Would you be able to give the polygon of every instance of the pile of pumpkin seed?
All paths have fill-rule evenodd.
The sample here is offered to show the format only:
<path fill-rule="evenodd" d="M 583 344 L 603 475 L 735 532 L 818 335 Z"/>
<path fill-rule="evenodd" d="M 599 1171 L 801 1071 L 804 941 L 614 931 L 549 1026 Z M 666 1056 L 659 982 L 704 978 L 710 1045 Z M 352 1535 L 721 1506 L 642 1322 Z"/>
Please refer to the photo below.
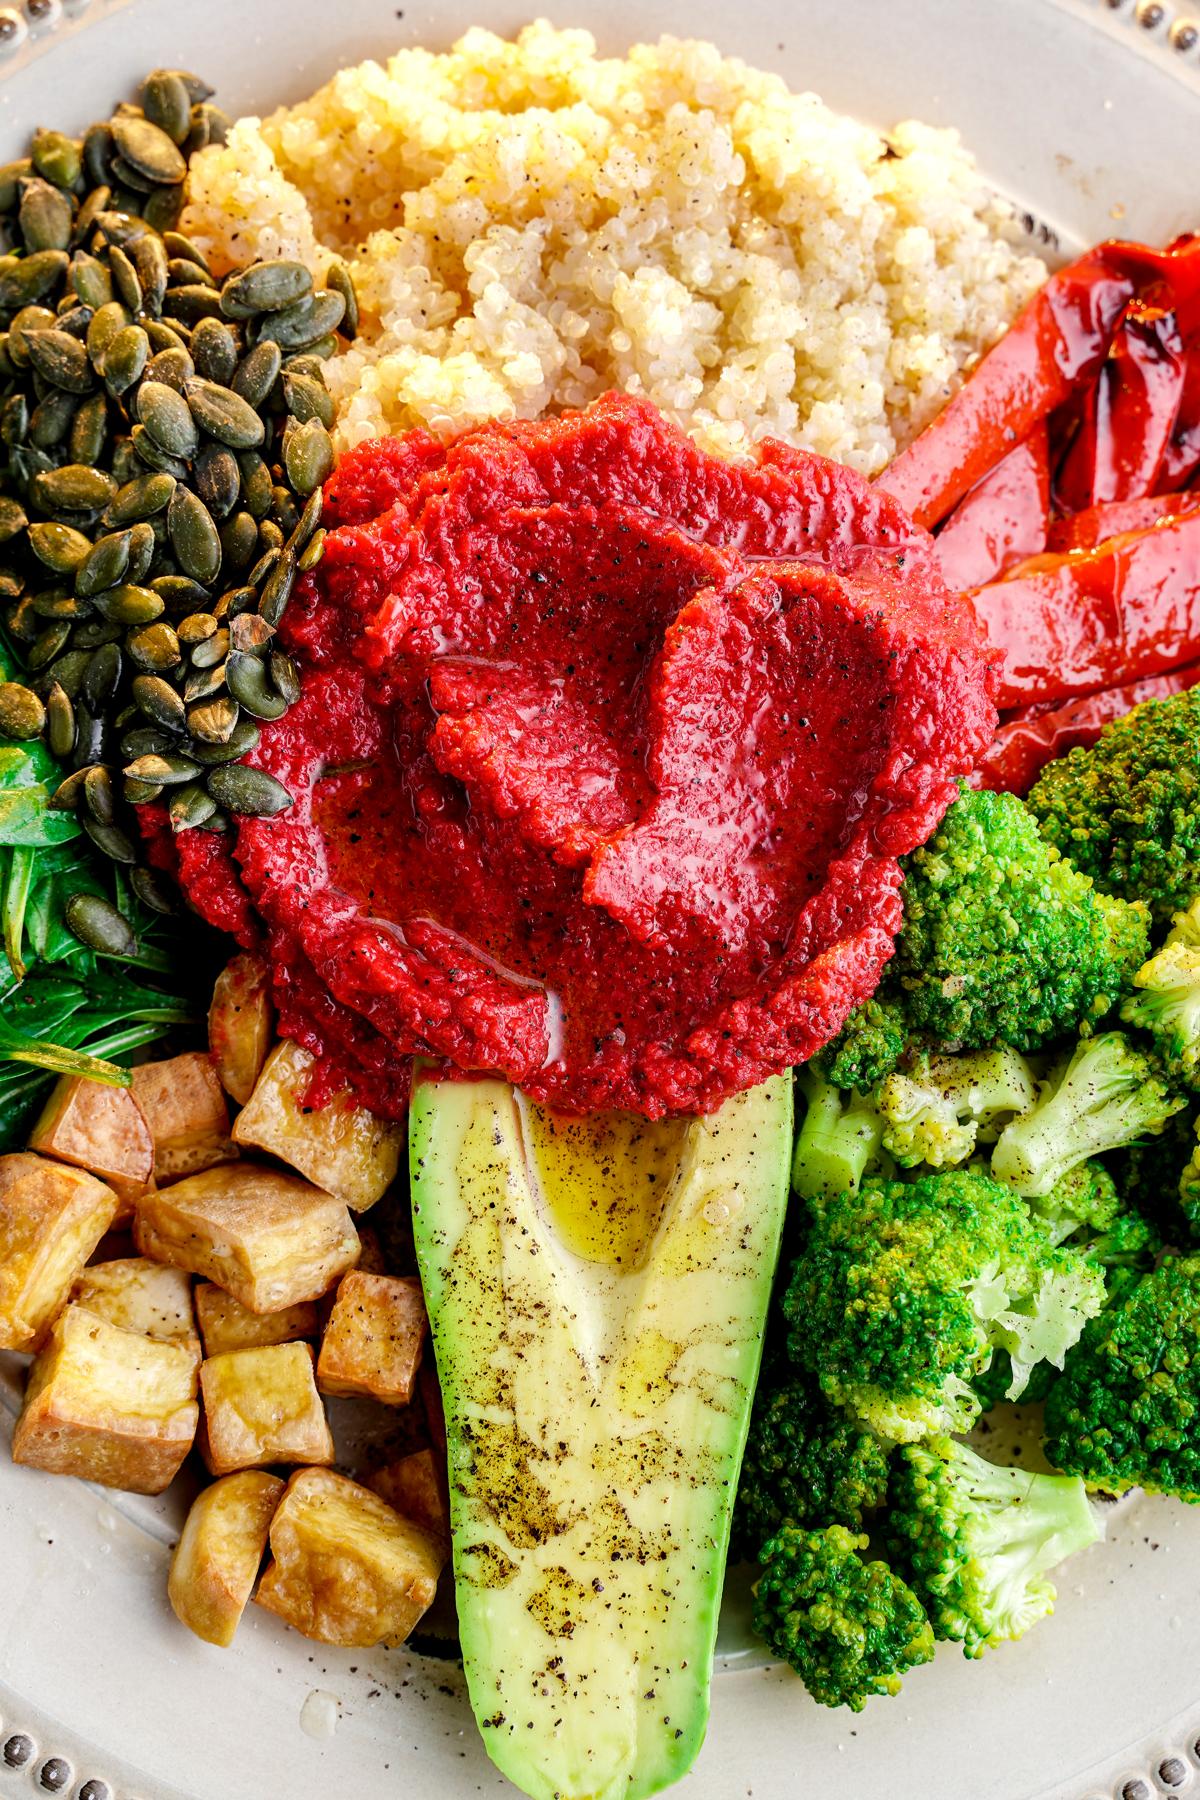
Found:
<path fill-rule="evenodd" d="M 331 470 L 333 406 L 321 365 L 358 326 L 349 272 L 336 263 L 318 291 L 306 266 L 287 260 L 259 261 L 216 280 L 198 247 L 177 232 L 189 156 L 228 128 L 204 83 L 188 73 L 158 69 L 143 83 L 139 105 L 124 104 L 77 140 L 50 129 L 35 133 L 28 158 L 0 169 L 0 223 L 10 249 L 0 256 L 0 615 L 25 669 L 23 680 L 0 684 L 0 737 L 43 737 L 68 771 L 51 804 L 74 810 L 95 844 L 120 863 L 138 862 L 138 834 L 127 807 L 164 798 L 174 828 L 228 829 L 231 813 L 274 814 L 291 804 L 289 793 L 269 775 L 239 762 L 258 743 L 259 721 L 278 719 L 299 694 L 296 666 L 274 641 L 297 576 L 321 557 L 321 484 Z"/>

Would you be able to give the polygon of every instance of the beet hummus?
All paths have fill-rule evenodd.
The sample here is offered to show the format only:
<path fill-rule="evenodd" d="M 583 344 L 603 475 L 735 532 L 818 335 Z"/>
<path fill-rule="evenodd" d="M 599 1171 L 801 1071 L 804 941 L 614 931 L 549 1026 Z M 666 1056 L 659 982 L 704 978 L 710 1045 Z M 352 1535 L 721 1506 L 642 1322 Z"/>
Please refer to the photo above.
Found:
<path fill-rule="evenodd" d="M 344 458 L 328 488 L 325 558 L 292 600 L 283 635 L 305 671 L 302 696 L 249 759 L 286 783 L 296 804 L 277 819 L 240 821 L 236 842 L 199 832 L 175 840 L 180 873 L 195 905 L 246 941 L 260 932 L 269 950 L 284 1031 L 317 1054 L 326 1091 L 348 1083 L 381 1114 L 402 1114 L 413 1053 L 505 1075 L 535 1097 L 571 1111 L 624 1106 L 649 1116 L 700 1111 L 816 1051 L 876 984 L 900 921 L 898 857 L 925 840 L 993 734 L 992 657 L 968 604 L 947 592 L 925 536 L 894 501 L 840 466 L 768 441 L 751 467 L 711 458 L 645 403 L 615 394 L 563 420 L 482 428 L 446 448 L 422 432 L 365 445 Z"/>

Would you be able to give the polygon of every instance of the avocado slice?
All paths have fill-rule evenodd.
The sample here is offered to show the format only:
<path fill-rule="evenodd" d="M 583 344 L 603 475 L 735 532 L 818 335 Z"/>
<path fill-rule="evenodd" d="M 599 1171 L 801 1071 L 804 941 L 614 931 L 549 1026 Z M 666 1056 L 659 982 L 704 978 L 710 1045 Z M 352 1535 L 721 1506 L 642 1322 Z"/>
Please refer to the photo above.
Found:
<path fill-rule="evenodd" d="M 457 1610 L 470 1699 L 492 1761 L 533 1800 L 638 1800 L 681 1777 L 702 1744 L 731 1516 L 786 1202 L 792 1134 L 792 1079 L 785 1075 L 730 1100 L 712 1117 L 653 1123 L 619 1113 L 574 1120 L 544 1111 L 498 1079 L 450 1079 L 422 1070 L 415 1086 L 410 1132 L 414 1228 L 447 1419 Z"/>

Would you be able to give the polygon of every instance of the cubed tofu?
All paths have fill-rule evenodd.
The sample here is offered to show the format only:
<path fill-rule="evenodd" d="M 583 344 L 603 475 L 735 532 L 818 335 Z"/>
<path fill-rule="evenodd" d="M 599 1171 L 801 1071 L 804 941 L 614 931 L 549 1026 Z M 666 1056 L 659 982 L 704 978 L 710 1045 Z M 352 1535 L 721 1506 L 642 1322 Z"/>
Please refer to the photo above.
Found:
<path fill-rule="evenodd" d="M 403 1518 L 371 1491 L 330 1470 L 308 1469 L 293 1476 L 271 1523 L 270 1542 L 272 1558 L 259 1586 L 256 1601 L 312 1640 L 349 1647 L 394 1646 L 403 1642 L 432 1603 L 446 1552 L 443 1544 Z"/>
<path fill-rule="evenodd" d="M 271 1053 L 250 1098 L 234 1125 L 233 1138 L 241 1146 L 258 1148 L 282 1160 L 358 1212 L 368 1208 L 380 1198 L 396 1176 L 405 1142 L 404 1126 L 381 1120 L 344 1093 L 320 1108 L 309 1108 L 305 1102 L 315 1060 L 295 1043 L 283 1042 Z"/>
<path fill-rule="evenodd" d="M 429 1325 L 419 1282 L 413 1278 L 400 1278 L 361 1272 L 355 1269 L 343 1277 L 322 1339 L 318 1367 L 318 1386 L 329 1395 L 365 1395 L 391 1405 L 406 1405 L 411 1399 Z"/>
<path fill-rule="evenodd" d="M 203 1361 L 199 1383 L 205 1413 L 199 1446 L 213 1475 L 269 1464 L 325 1464 L 333 1462 L 334 1446 L 322 1403 L 315 1384 L 313 1351 L 307 1344 L 288 1343 L 221 1354 Z"/>
<path fill-rule="evenodd" d="M 228 1105 L 211 1058 L 203 1052 L 183 1054 L 166 1060 L 145 1063 L 134 1069 L 132 1092 L 149 1125 L 153 1144 L 153 1175 L 159 1186 L 230 1160 L 238 1154 L 231 1144 Z"/>
<path fill-rule="evenodd" d="M 274 1312 L 323 1295 L 357 1259 L 360 1244 L 346 1205 L 292 1174 L 246 1162 L 213 1168 L 146 1195 L 135 1211 L 134 1241 L 141 1252 L 217 1283 L 253 1312 Z"/>
<path fill-rule="evenodd" d="M 16 1462 L 139 1493 L 157 1494 L 169 1485 L 194 1441 L 199 1415 L 196 1399 L 197 1365 L 189 1347 L 122 1329 L 84 1307 L 69 1304 L 56 1320 L 47 1344 L 33 1363 L 23 1407 L 14 1432 L 12 1451 Z"/>
<path fill-rule="evenodd" d="M 444 1456 L 428 1447 L 384 1464 L 368 1478 L 368 1484 L 375 1493 L 403 1517 L 415 1524 L 448 1549 L 450 1541 L 450 1525 L 448 1480 Z"/>
<path fill-rule="evenodd" d="M 301 1302 L 275 1313 L 259 1314 L 251 1312 L 232 1296 L 212 1283 L 201 1283 L 196 1288 L 194 1301 L 206 1356 L 211 1357 L 238 1350 L 263 1347 L 290 1341 L 316 1337 L 319 1331 L 317 1305 L 312 1302 Z"/>
<path fill-rule="evenodd" d="M 169 1567 L 168 1596 L 173 1610 L 182 1623 L 203 1640 L 224 1647 L 230 1646 L 254 1585 L 266 1548 L 271 1520 L 286 1487 L 282 1479 L 262 1470 L 248 1470 L 223 1477 L 201 1492 L 190 1509 Z"/>
<path fill-rule="evenodd" d="M 191 1277 L 185 1272 L 140 1256 L 95 1263 L 85 1268 L 72 1287 L 70 1300 L 123 1329 L 164 1341 L 182 1344 L 190 1350 L 198 1366 L 200 1359 L 200 1342 L 193 1310 Z"/>
<path fill-rule="evenodd" d="M 112 1188 L 84 1171 L 28 1153 L 0 1156 L 0 1349 L 28 1351 L 39 1349 L 53 1320 L 67 1302 L 71 1287 L 118 1211 L 118 1199 Z"/>
<path fill-rule="evenodd" d="M 262 957 L 248 953 L 234 956 L 217 978 L 208 1017 L 209 1050 L 223 1087 L 239 1105 L 244 1105 L 250 1098 L 269 1051 L 273 1034 L 273 1017 L 268 966 Z"/>
<path fill-rule="evenodd" d="M 125 1211 L 149 1188 L 153 1176 L 154 1154 L 150 1128 L 131 1090 L 84 1078 L 63 1076 L 57 1081 L 31 1133 L 28 1147 L 36 1152 L 88 1171 L 111 1187 Z"/>

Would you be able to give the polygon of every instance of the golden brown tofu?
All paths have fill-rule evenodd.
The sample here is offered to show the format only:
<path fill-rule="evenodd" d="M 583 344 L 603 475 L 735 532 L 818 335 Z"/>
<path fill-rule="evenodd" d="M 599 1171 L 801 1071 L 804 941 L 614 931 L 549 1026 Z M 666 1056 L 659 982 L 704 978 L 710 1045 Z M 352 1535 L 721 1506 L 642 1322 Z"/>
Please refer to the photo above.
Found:
<path fill-rule="evenodd" d="M 196 1401 L 196 1361 L 188 1347 L 122 1329 L 81 1306 L 69 1305 L 57 1318 L 47 1344 L 33 1363 L 23 1407 L 13 1435 L 13 1457 L 16 1462 L 140 1493 L 157 1494 L 169 1485 L 194 1441 L 199 1413 Z"/>
<path fill-rule="evenodd" d="M 250 1098 L 234 1125 L 233 1138 L 239 1145 L 256 1147 L 283 1160 L 357 1212 L 368 1208 L 379 1199 L 396 1176 L 405 1140 L 404 1126 L 383 1121 L 353 1101 L 348 1092 L 316 1109 L 304 1104 L 314 1064 L 308 1052 L 292 1042 L 283 1042 L 271 1053 Z"/>
<path fill-rule="evenodd" d="M 200 1370 L 200 1389 L 204 1407 L 204 1424 L 199 1445 L 213 1475 L 274 1463 L 325 1464 L 333 1462 L 334 1446 L 322 1403 L 315 1384 L 313 1352 L 307 1344 L 287 1343 L 221 1354 L 205 1360 Z"/>
<path fill-rule="evenodd" d="M 154 1153 L 153 1174 L 159 1186 L 237 1157 L 231 1142 L 229 1115 L 225 1095 L 210 1057 L 204 1053 L 187 1053 L 165 1060 L 145 1063 L 134 1069 L 132 1092 L 150 1127 Z"/>
<path fill-rule="evenodd" d="M 134 1240 L 140 1252 L 215 1282 L 255 1313 L 275 1312 L 324 1294 L 358 1258 L 358 1236 L 345 1205 L 296 1176 L 269 1167 L 245 1162 L 210 1169 L 143 1197 L 134 1219 Z"/>
<path fill-rule="evenodd" d="M 356 1268 L 343 1278 L 322 1337 L 318 1367 L 318 1386 L 329 1395 L 364 1395 L 394 1406 L 411 1401 L 428 1325 L 420 1284 L 415 1278 L 399 1278 L 360 1272 Z"/>
<path fill-rule="evenodd" d="M 118 1209 L 118 1198 L 110 1187 L 83 1171 L 27 1153 L 0 1156 L 0 1348 L 25 1351 L 39 1349 L 53 1320 L 67 1301 L 73 1283 L 109 1226 Z"/>
<path fill-rule="evenodd" d="M 417 1525 L 449 1550 L 450 1536 L 449 1492 L 445 1458 L 430 1447 L 412 1453 L 383 1465 L 368 1478 L 368 1484 L 374 1492 L 403 1517 Z"/>
<path fill-rule="evenodd" d="M 55 1085 L 31 1133 L 28 1147 L 36 1152 L 89 1171 L 110 1186 L 126 1210 L 146 1191 L 152 1180 L 154 1157 L 150 1128 L 131 1090 L 83 1078 L 62 1076 Z"/>
<path fill-rule="evenodd" d="M 233 957 L 216 980 L 208 1018 L 209 1050 L 223 1087 L 240 1106 L 249 1100 L 270 1048 L 273 1034 L 273 1010 L 270 997 L 269 971 L 264 958 L 247 953 Z"/>
<path fill-rule="evenodd" d="M 223 1477 L 201 1492 L 190 1509 L 169 1567 L 168 1598 L 180 1621 L 203 1640 L 224 1647 L 230 1645 L 252 1591 L 267 1544 L 270 1522 L 286 1487 L 283 1479 L 260 1470 L 248 1470 Z"/>
<path fill-rule="evenodd" d="M 251 1312 L 232 1296 L 212 1283 L 201 1283 L 196 1288 L 194 1301 L 206 1356 L 211 1357 L 235 1350 L 264 1347 L 280 1343 L 317 1337 L 319 1329 L 317 1306 L 312 1302 L 302 1302 L 272 1314 L 258 1314 Z"/>
<path fill-rule="evenodd" d="M 83 1306 L 116 1326 L 163 1341 L 179 1343 L 190 1349 L 198 1367 L 200 1359 L 200 1343 L 193 1311 L 191 1280 L 186 1272 L 140 1257 L 116 1259 L 88 1266 L 76 1280 L 71 1291 L 71 1302 Z"/>
<path fill-rule="evenodd" d="M 255 1599 L 310 1639 L 349 1647 L 394 1646 L 405 1640 L 433 1601 L 445 1554 L 443 1545 L 398 1514 L 370 1490 L 330 1470 L 308 1469 L 293 1475 L 273 1519 L 270 1534 L 271 1560 Z"/>

